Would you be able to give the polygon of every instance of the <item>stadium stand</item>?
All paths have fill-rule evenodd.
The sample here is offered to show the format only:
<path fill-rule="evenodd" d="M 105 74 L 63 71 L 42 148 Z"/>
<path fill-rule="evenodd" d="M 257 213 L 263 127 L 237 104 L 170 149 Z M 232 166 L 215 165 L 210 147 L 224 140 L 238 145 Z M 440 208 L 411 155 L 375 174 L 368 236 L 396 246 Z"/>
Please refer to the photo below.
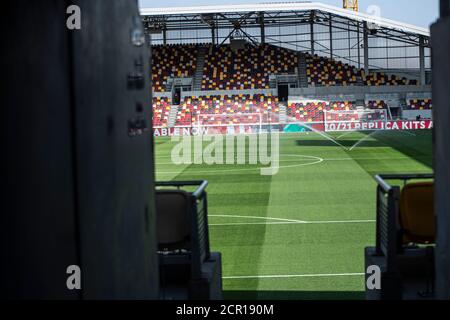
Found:
<path fill-rule="evenodd" d="M 422 99 L 424 100 L 419 99 L 415 99 L 413 100 L 409 100 L 408 103 L 408 109 L 415 110 L 431 110 L 433 106 L 432 105 L 432 100 L 430 99 Z"/>
<path fill-rule="evenodd" d="M 255 123 L 259 122 L 259 117 L 255 115 L 249 115 L 254 113 L 267 114 L 273 114 L 272 120 L 274 123 L 278 119 L 277 115 L 279 111 L 278 98 L 271 95 L 252 94 L 242 94 L 238 95 L 218 95 L 194 97 L 186 97 L 181 105 L 177 116 L 176 125 L 185 126 L 196 124 L 198 115 L 222 115 L 225 117 L 202 117 L 202 124 L 214 124 L 218 125 L 227 124 L 234 124 L 238 121 L 232 116 L 249 114 L 248 117 L 239 117 L 240 122 L 251 123 Z"/>
<path fill-rule="evenodd" d="M 153 91 L 158 92 L 165 92 L 168 78 L 171 77 L 192 77 L 195 71 L 198 48 L 196 45 L 174 45 L 164 46 L 160 45 L 152 47 L 152 59 L 153 57 L 152 73 Z"/>
<path fill-rule="evenodd" d="M 295 121 L 310 122 L 319 122 L 324 121 L 324 110 L 331 111 L 349 111 L 356 110 L 354 103 L 349 101 L 331 102 L 324 102 L 311 102 L 289 103 L 287 110 L 287 114 L 291 122 Z M 353 114 L 329 114 L 327 120 L 338 120 L 345 121 L 354 120 L 358 119 L 358 115 L 356 112 Z"/>
<path fill-rule="evenodd" d="M 253 45 L 247 44 L 245 49 L 232 50 L 231 45 L 211 46 L 205 55 L 201 83 L 201 90 L 236 90 L 259 89 L 269 89 L 269 75 L 283 74 L 299 75 L 299 64 L 297 52 L 272 45 Z M 306 73 L 309 86 L 338 86 L 361 85 L 375 86 L 392 85 L 416 85 L 417 81 L 377 72 L 365 75 L 363 70 L 333 59 L 319 56 L 306 54 Z M 160 45 L 153 47 L 153 55 L 154 61 L 152 69 L 153 91 L 158 92 L 165 92 L 168 78 L 173 77 L 193 77 L 196 71 L 197 57 L 200 45 L 170 45 L 166 46 Z"/>
<path fill-rule="evenodd" d="M 288 105 L 287 112 L 288 117 L 290 121 L 296 121 L 294 120 L 305 122 L 310 122 L 323 121 L 324 117 L 323 116 L 323 111 L 326 107 L 326 102 L 311 102 L 309 103 L 305 102 L 303 103 L 292 103 Z"/>
<path fill-rule="evenodd" d="M 205 124 L 229 124 L 239 122 L 250 123 L 255 121 L 255 116 L 239 117 L 239 120 L 233 119 L 232 115 L 254 113 L 271 114 L 270 120 L 274 122 L 280 120 L 278 97 L 251 94 L 247 91 L 258 89 L 268 90 L 270 86 L 270 75 L 299 75 L 299 56 L 297 52 L 273 45 L 254 45 L 247 43 L 244 49 L 234 50 L 231 45 L 185 45 L 153 46 L 154 63 L 152 69 L 153 90 L 157 92 L 166 92 L 169 78 L 197 77 L 203 94 L 181 99 L 175 121 L 171 123 L 177 126 L 191 126 L 196 123 L 198 115 L 208 114 L 223 115 L 224 117 L 201 118 Z M 337 60 L 316 55 L 304 54 L 306 66 L 303 70 L 306 74 L 308 85 L 312 87 L 355 86 L 386 86 L 415 85 L 417 81 L 377 72 L 365 75 L 363 70 Z M 355 110 L 354 103 L 345 102 L 336 104 L 307 102 L 290 104 L 286 108 L 286 115 L 291 120 L 310 122 L 323 121 L 323 110 Z M 153 103 L 154 127 L 168 126 L 171 98 L 157 98 Z M 415 110 L 427 110 L 432 108 L 431 100 L 409 100 L 405 108 Z M 367 102 L 366 109 L 388 109 L 387 102 L 380 100 Z M 200 69 L 196 71 L 199 52 L 204 52 L 204 63 L 199 63 Z M 213 93 L 218 90 L 222 91 L 220 96 Z M 204 95 L 205 91 L 211 91 L 212 95 Z M 353 119 L 348 113 L 345 117 Z M 235 93 L 243 90 L 242 94 Z M 225 95 L 223 91 L 231 93 Z"/>
<path fill-rule="evenodd" d="M 240 49 L 235 51 L 228 45 L 211 47 L 211 49 L 206 56 L 202 82 L 202 90 L 222 90 L 265 89 L 269 89 L 269 74 L 297 74 L 298 58 L 294 52 L 286 49 L 274 46 L 266 45 L 255 46 L 247 45 L 245 49 Z"/>
<path fill-rule="evenodd" d="M 367 106 L 370 109 L 383 109 L 387 110 L 388 108 L 388 107 L 385 101 L 381 100 L 378 100 L 374 101 L 368 101 Z"/>
<path fill-rule="evenodd" d="M 341 62 L 335 61 L 335 60 L 323 57 L 307 55 L 306 61 L 307 63 L 307 67 L 308 85 L 317 86 L 356 85 L 360 76 L 361 72 L 355 68 Z"/>
<path fill-rule="evenodd" d="M 153 123 L 154 127 L 163 127 L 167 126 L 169 117 L 169 114 L 171 106 L 170 102 L 171 102 L 170 98 L 162 97 L 156 97 L 154 98 L 153 99 Z"/>
<path fill-rule="evenodd" d="M 389 85 L 393 86 L 404 85 L 417 85 L 417 81 L 415 80 L 410 80 L 403 77 L 403 78 L 393 75 L 390 76 L 383 73 L 376 72 L 374 73 L 370 73 L 370 74 L 366 76 L 363 71 L 361 72 L 364 83 L 369 86 L 380 86 Z"/>

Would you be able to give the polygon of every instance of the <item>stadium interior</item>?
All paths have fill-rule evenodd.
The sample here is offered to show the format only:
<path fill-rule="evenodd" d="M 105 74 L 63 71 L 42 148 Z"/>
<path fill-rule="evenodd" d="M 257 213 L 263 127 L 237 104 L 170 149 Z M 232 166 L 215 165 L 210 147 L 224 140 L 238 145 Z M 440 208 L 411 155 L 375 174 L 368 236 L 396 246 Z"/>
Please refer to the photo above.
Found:
<path fill-rule="evenodd" d="M 185 13 L 185 9 L 175 9 L 169 14 L 153 9 L 142 9 L 144 25 L 151 35 L 153 65 L 152 70 L 154 128 L 169 135 L 173 128 L 203 128 L 211 133 L 256 133 L 263 129 L 288 132 L 317 130 L 331 132 L 335 124 L 348 124 L 364 122 L 379 123 L 432 120 L 430 38 L 428 30 L 379 18 L 376 24 L 363 14 L 313 3 L 293 3 L 279 6 L 261 5 L 249 10 L 244 7 L 222 7 L 224 13 L 214 14 L 214 7 L 191 8 L 191 13 Z M 429 265 L 430 254 L 419 254 L 430 249 L 409 247 L 410 242 L 404 242 L 409 251 L 401 251 L 398 256 L 416 255 L 416 271 L 406 276 L 399 271 L 400 267 L 382 271 L 387 275 L 383 281 L 391 290 L 367 291 L 366 298 L 416 298 L 411 292 L 418 292 L 422 282 L 427 284 L 420 297 L 432 296 L 428 283 L 432 281 L 433 267 Z M 375 256 L 384 255 L 378 241 L 376 249 L 366 249 L 366 265 Z M 227 285 L 234 290 L 240 286 Z M 377 204 L 377 211 L 381 210 L 381 204 Z"/>
<path fill-rule="evenodd" d="M 3 248 L 1 277 L 2 299 L 144 299 L 167 300 L 276 299 L 348 300 L 421 300 L 450 299 L 450 233 L 449 170 L 449 53 L 450 4 L 440 0 L 440 19 L 428 29 L 358 11 L 358 1 L 336 1 L 336 7 L 316 2 L 293 2 L 189 7 L 139 8 L 135 1 L 73 0 L 83 11 L 82 29 L 53 31 L 54 23 L 65 24 L 66 2 L 22 0 L 7 6 L 8 16 L 3 22 L 23 37 L 19 45 L 11 33 L 6 40 L 11 45 L 7 58 L 11 80 L 7 88 L 8 122 L 4 127 L 7 144 L 7 183 L 11 185 L 1 223 Z M 175 163 L 173 156 L 181 137 L 209 137 L 199 144 L 206 151 L 215 137 L 244 137 L 245 155 L 232 153 L 233 164 L 197 162 Z M 279 137 L 279 145 L 270 142 L 271 156 L 278 151 L 278 174 L 260 174 L 268 165 L 238 162 L 263 152 L 250 144 L 262 137 Z M 66 290 L 67 266 L 80 266 L 82 289 Z M 213 143 L 216 160 L 229 145 Z M 379 282 L 371 274 L 379 269 Z"/>
<path fill-rule="evenodd" d="M 240 9 L 217 15 L 201 12 L 184 14 L 174 11 L 170 16 L 149 8 L 143 11 L 144 23 L 152 36 L 152 66 L 154 127 L 161 128 L 197 125 L 200 115 L 215 114 L 230 115 L 252 113 L 270 114 L 283 123 L 302 121 L 307 122 L 324 122 L 322 109 L 355 111 L 370 109 L 386 109 L 389 119 L 431 119 L 432 108 L 429 33 L 424 29 L 405 25 L 398 27 L 396 22 L 383 21 L 385 25 L 378 25 L 366 20 L 358 13 L 335 12 L 333 8 L 300 3 L 277 11 L 265 5 L 248 12 Z M 207 125 L 220 125 L 233 124 L 233 117 L 221 119 L 208 120 Z M 189 19 L 189 23 L 179 24 L 179 17 Z M 298 7 L 294 17 L 290 10 Z M 324 101 L 320 103 L 315 102 L 318 96 Z M 301 98 L 302 103 L 295 102 Z"/>

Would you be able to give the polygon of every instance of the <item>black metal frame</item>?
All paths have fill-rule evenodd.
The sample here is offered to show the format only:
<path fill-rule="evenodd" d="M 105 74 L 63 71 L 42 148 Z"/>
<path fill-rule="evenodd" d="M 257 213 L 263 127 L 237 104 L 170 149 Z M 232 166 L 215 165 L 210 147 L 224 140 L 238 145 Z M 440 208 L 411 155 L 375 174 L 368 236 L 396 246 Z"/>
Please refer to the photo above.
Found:
<path fill-rule="evenodd" d="M 388 184 L 386 180 L 402 180 L 405 186 L 409 180 L 427 180 L 435 178 L 433 174 L 389 174 L 385 175 L 378 175 L 374 177 L 378 184 L 377 191 L 377 202 L 376 233 L 376 255 L 385 256 L 386 260 L 386 272 L 395 272 L 395 259 L 397 254 L 401 253 L 403 248 L 402 243 L 402 233 L 400 229 L 400 224 L 398 219 L 399 215 L 399 202 L 401 189 L 400 186 L 393 186 Z"/>
<path fill-rule="evenodd" d="M 314 39 L 314 35 L 319 35 L 319 31 L 304 33 L 311 36 L 304 39 L 288 40 L 278 38 L 286 35 L 277 35 L 278 39 L 271 39 L 270 30 L 286 27 L 305 26 L 318 26 L 329 28 L 335 32 L 340 31 L 348 33 L 350 39 L 350 32 L 358 36 L 355 44 L 344 47 L 340 50 L 359 49 L 363 39 L 364 23 L 365 22 L 320 10 L 309 10 L 301 11 L 291 10 L 269 11 L 251 11 L 245 12 L 220 12 L 203 14 L 199 13 L 179 14 L 171 14 L 156 16 L 142 15 L 143 24 L 148 31 L 178 32 L 191 30 L 193 35 L 198 31 L 212 31 L 214 39 L 209 35 L 200 36 L 196 35 L 189 39 L 194 43 L 211 42 L 216 44 L 225 42 L 235 30 L 240 30 L 251 43 L 263 35 L 259 33 L 262 25 L 268 30 L 264 34 L 264 42 L 275 44 L 282 43 L 290 49 L 309 51 L 312 44 L 323 47 L 323 41 L 331 41 L 333 38 L 322 38 L 318 40 Z M 425 48 L 431 48 L 429 37 L 398 29 L 377 26 L 376 34 L 369 34 L 369 38 L 382 38 L 404 44 L 404 48 L 425 46 Z M 337 54 L 338 49 L 325 47 L 318 49 L 316 53 L 327 54 L 331 49 Z M 386 59 L 393 59 L 388 54 L 375 57 L 371 53 L 371 58 Z M 176 43 L 187 38 L 182 36 L 179 38 L 173 36 L 170 40 Z M 336 56 L 355 63 L 351 58 L 352 54 L 348 56 Z M 410 56 L 394 56 L 400 59 L 410 59 Z M 252 35 L 251 30 L 256 30 L 257 36 Z M 425 53 L 425 58 L 430 58 L 429 54 Z M 219 31 L 226 33 L 219 36 Z M 422 45 L 420 38 L 425 39 Z M 324 35 L 330 31 L 323 31 Z M 373 64 L 372 68 L 379 68 Z M 386 48 L 392 48 L 388 44 Z M 361 58 L 361 54 L 357 55 Z"/>
<path fill-rule="evenodd" d="M 187 207 L 190 222 L 191 238 L 191 259 L 192 267 L 191 269 L 192 279 L 200 279 L 202 274 L 201 267 L 202 263 L 210 259 L 210 248 L 208 224 L 207 196 L 206 189 L 209 181 L 182 181 L 178 182 L 156 182 L 155 187 L 171 188 L 175 187 L 178 191 L 185 187 L 190 187 L 197 186 L 197 189 L 193 192 L 186 192 L 188 195 L 188 209 Z"/>

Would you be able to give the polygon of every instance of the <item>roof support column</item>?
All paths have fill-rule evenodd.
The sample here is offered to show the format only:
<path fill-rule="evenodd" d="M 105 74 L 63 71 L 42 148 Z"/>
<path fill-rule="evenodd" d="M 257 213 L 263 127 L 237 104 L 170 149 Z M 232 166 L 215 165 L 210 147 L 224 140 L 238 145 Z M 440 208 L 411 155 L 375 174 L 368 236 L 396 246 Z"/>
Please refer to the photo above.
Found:
<path fill-rule="evenodd" d="M 215 25 L 213 22 L 211 25 L 211 36 L 212 44 L 215 45 L 216 45 L 216 30 Z"/>
<path fill-rule="evenodd" d="M 261 44 L 265 44 L 265 27 L 264 12 L 262 12 L 259 14 L 260 30 L 261 40 Z"/>
<path fill-rule="evenodd" d="M 364 32 L 363 36 L 364 52 L 364 69 L 366 76 L 369 74 L 369 50 L 368 31 L 368 26 L 366 21 L 364 21 Z"/>
<path fill-rule="evenodd" d="M 332 21 L 332 16 L 333 15 L 329 14 L 329 42 L 330 54 L 330 58 L 333 58 L 333 34 L 332 30 L 333 26 Z"/>
<path fill-rule="evenodd" d="M 164 25 L 163 32 L 163 44 L 166 45 L 167 45 L 167 29 Z"/>
<path fill-rule="evenodd" d="M 361 69 L 361 55 L 360 34 L 360 24 L 358 21 L 357 28 L 357 45 L 358 63 L 358 69 Z"/>
<path fill-rule="evenodd" d="M 314 25 L 315 15 L 315 11 L 311 11 L 310 24 L 310 30 L 311 48 L 311 54 L 313 55 L 315 54 L 314 37 Z"/>
<path fill-rule="evenodd" d="M 420 36 L 419 41 L 419 54 L 420 74 L 420 83 L 421 85 L 425 85 L 426 83 L 425 64 L 425 44 L 424 37 L 422 36 Z"/>

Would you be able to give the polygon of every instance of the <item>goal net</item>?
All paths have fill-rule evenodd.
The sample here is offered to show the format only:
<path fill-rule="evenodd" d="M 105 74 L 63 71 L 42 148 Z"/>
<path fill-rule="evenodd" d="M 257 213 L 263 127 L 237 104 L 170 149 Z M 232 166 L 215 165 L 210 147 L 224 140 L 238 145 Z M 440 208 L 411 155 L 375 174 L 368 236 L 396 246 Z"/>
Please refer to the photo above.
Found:
<path fill-rule="evenodd" d="M 383 109 L 376 109 L 372 110 L 352 110 L 348 111 L 334 110 L 324 110 L 324 121 L 325 131 L 329 132 L 332 131 L 362 131 L 383 130 L 386 128 L 386 124 L 388 120 L 387 114 L 387 110 Z"/>
<path fill-rule="evenodd" d="M 245 113 L 223 114 L 200 114 L 196 116 L 194 125 L 198 132 L 198 133 L 203 135 L 210 134 L 214 135 L 215 134 L 255 134 L 269 131 L 275 126 L 279 125 L 279 118 L 278 114 L 265 112 L 267 113 Z"/>

